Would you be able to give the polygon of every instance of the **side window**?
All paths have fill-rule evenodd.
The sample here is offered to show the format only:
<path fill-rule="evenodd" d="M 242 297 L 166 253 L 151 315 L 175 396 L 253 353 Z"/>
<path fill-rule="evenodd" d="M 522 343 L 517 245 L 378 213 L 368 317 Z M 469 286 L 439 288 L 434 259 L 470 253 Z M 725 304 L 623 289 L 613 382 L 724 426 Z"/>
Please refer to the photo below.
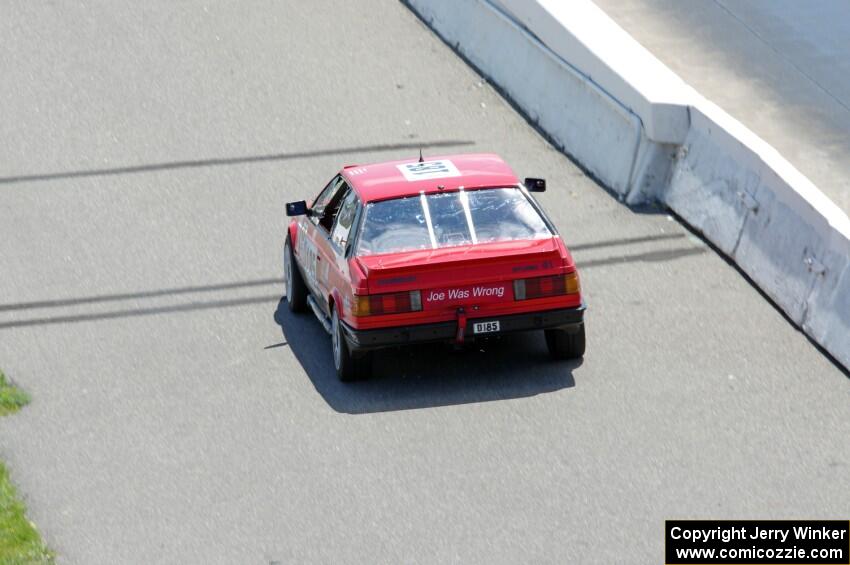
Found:
<path fill-rule="evenodd" d="M 311 211 L 315 213 L 311 216 L 315 224 L 321 218 L 343 180 L 340 175 L 336 175 L 326 186 L 315 199 L 311 207 Z"/>
<path fill-rule="evenodd" d="M 348 240 L 357 210 L 358 200 L 357 196 L 354 190 L 349 190 L 346 195 L 343 201 L 338 214 L 332 232 L 332 239 L 333 243 L 343 248 Z"/>
<path fill-rule="evenodd" d="M 338 174 L 325 188 L 316 199 L 311 209 L 311 220 L 319 226 L 330 232 L 332 228 L 343 197 L 348 192 L 348 185 L 342 177 Z"/>
<path fill-rule="evenodd" d="M 341 181 L 335 188 L 335 190 L 327 204 L 323 209 L 321 218 L 319 220 L 319 225 L 324 228 L 327 232 L 330 232 L 334 224 L 337 215 L 341 206 L 343 198 L 349 191 L 349 187 L 345 181 Z"/>

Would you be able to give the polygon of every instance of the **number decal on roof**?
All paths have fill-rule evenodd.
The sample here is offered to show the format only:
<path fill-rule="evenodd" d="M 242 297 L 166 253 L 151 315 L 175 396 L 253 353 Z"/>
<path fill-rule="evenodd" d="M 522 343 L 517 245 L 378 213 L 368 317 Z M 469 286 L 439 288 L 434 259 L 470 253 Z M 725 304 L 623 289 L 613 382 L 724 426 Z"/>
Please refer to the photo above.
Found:
<path fill-rule="evenodd" d="M 450 160 L 437 160 L 435 161 L 430 161 L 410 163 L 397 166 L 408 182 L 412 181 L 461 176 L 458 170 Z"/>

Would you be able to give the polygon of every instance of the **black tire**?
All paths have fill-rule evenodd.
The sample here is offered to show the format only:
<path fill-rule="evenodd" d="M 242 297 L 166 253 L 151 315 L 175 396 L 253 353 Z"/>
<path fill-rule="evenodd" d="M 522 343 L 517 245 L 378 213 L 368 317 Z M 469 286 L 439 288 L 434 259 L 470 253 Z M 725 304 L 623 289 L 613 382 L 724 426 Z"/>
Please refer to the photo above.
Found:
<path fill-rule="evenodd" d="M 367 379 L 370 375 L 372 366 L 372 352 L 362 352 L 356 355 L 351 352 L 344 337 L 342 329 L 336 309 L 334 307 L 332 317 L 332 349 L 334 364 L 338 378 L 344 382 L 348 382 Z"/>
<path fill-rule="evenodd" d="M 308 291 L 297 265 L 295 262 L 290 239 L 287 234 L 284 252 L 284 273 L 286 288 L 286 297 L 289 309 L 295 313 L 300 313 L 306 311 L 307 307 L 307 295 Z"/>
<path fill-rule="evenodd" d="M 584 324 L 582 322 L 577 331 L 571 333 L 567 330 L 559 329 L 552 329 L 544 330 L 547 345 L 551 358 L 559 360 L 581 358 L 585 352 L 586 341 Z"/>

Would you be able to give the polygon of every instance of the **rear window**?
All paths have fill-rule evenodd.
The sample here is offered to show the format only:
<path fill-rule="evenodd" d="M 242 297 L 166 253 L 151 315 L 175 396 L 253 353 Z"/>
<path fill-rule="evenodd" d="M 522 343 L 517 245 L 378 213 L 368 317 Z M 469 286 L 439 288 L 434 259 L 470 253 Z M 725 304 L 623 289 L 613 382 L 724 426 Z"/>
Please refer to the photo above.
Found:
<path fill-rule="evenodd" d="M 440 193 L 366 204 L 364 222 L 359 239 L 356 255 L 369 255 L 502 241 L 549 238 L 552 234 L 543 219 L 522 191 L 516 187 Z"/>

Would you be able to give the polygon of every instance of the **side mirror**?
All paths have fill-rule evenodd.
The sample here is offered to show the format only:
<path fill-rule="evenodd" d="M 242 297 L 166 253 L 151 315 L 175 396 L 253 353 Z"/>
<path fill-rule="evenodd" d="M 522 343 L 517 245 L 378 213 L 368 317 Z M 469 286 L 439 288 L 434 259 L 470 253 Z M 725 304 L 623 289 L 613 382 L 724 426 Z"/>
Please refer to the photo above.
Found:
<path fill-rule="evenodd" d="M 524 179 L 524 184 L 529 192 L 545 192 L 546 188 L 546 183 L 545 179 L 539 178 L 534 178 L 528 177 Z"/>
<path fill-rule="evenodd" d="M 302 200 L 298 201 L 286 203 L 286 216 L 292 216 L 309 215 L 309 210 L 307 206 L 306 201 Z"/>

